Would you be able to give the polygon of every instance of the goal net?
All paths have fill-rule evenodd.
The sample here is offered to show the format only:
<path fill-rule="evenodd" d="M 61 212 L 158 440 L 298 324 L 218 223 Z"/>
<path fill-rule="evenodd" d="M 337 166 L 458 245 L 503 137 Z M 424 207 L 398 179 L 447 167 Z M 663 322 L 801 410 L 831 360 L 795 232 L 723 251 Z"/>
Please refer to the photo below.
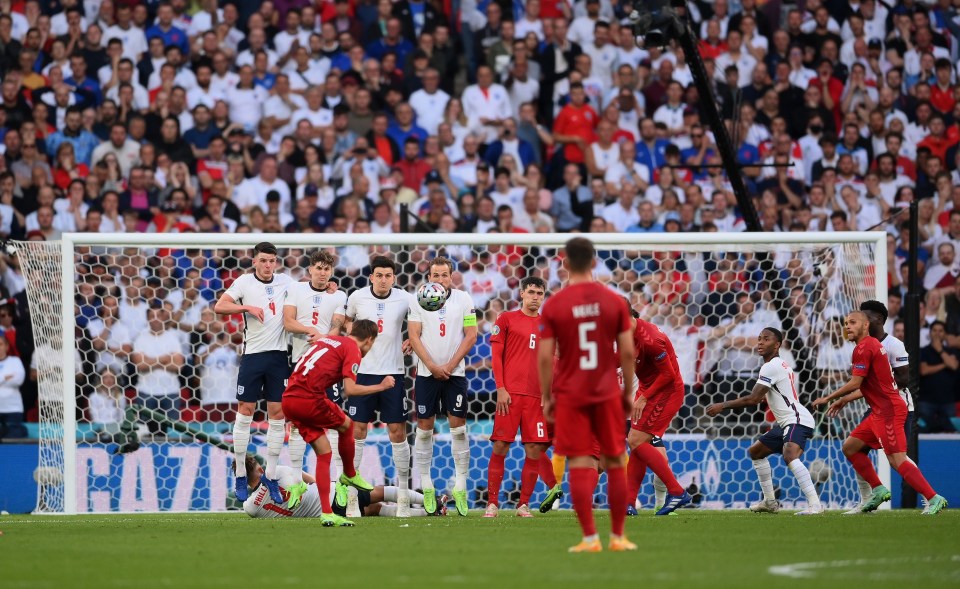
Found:
<path fill-rule="evenodd" d="M 213 314 L 213 303 L 230 283 L 249 268 L 250 247 L 267 238 L 280 247 L 283 271 L 298 279 L 304 277 L 309 254 L 319 247 L 335 251 L 338 261 L 334 279 L 348 294 L 369 284 L 365 271 L 371 255 L 388 254 L 400 264 L 397 286 L 412 292 L 423 280 L 430 258 L 441 253 L 457 262 L 454 284 L 471 295 L 478 311 L 480 336 L 467 358 L 471 455 L 469 486 L 470 507 L 484 507 L 495 399 L 489 338 L 497 313 L 517 307 L 519 279 L 536 274 L 555 292 L 565 281 L 558 253 L 568 234 L 402 235 L 104 235 L 66 234 L 62 243 L 18 242 L 35 336 L 34 366 L 39 374 L 39 426 L 38 512 L 216 511 L 235 508 L 230 453 L 149 417 L 158 414 L 231 444 L 242 320 Z M 800 399 L 805 405 L 846 381 L 853 346 L 842 339 L 842 316 L 868 298 L 886 301 L 887 275 L 884 233 L 809 233 L 712 234 L 594 234 L 598 255 L 596 278 L 624 297 L 641 316 L 661 326 L 675 344 L 686 389 L 685 405 L 664 438 L 671 466 L 702 508 L 743 508 L 761 495 L 746 449 L 773 421 L 765 406 L 706 417 L 706 405 L 746 394 L 753 387 L 761 361 L 753 349 L 760 330 L 767 325 L 782 329 L 786 336 L 782 355 L 797 371 Z M 855 504 L 859 497 L 854 475 L 839 447 L 866 409 L 861 401 L 849 404 L 838 418 L 826 419 L 818 412 L 817 435 L 804 454 L 825 505 L 836 508 Z M 147 308 L 165 307 L 163 330 L 176 338 L 185 363 L 175 368 L 137 361 L 143 336 L 157 330 L 148 323 Z M 372 482 L 390 484 L 395 477 L 389 440 L 382 423 L 373 423 L 360 471 Z M 437 424 L 433 478 L 438 491 L 453 487 L 454 469 L 445 422 Z M 524 450 L 516 443 L 507 459 L 500 504 L 509 506 L 518 497 Z M 778 497 L 788 507 L 803 497 L 782 461 L 772 460 Z M 153 409 L 135 424 L 140 444 L 124 446 L 124 410 L 131 405 Z M 255 416 L 252 444 L 265 455 L 266 416 Z M 646 481 L 638 499 L 645 508 L 653 505 L 652 474 Z M 409 357 L 406 386 L 412 397 L 414 364 Z M 890 470 L 881 458 L 880 475 L 888 480 Z M 532 501 L 538 502 L 546 491 L 541 483 Z M 596 500 L 605 501 L 603 479 Z M 419 476 L 414 465 L 412 486 L 418 486 Z"/>

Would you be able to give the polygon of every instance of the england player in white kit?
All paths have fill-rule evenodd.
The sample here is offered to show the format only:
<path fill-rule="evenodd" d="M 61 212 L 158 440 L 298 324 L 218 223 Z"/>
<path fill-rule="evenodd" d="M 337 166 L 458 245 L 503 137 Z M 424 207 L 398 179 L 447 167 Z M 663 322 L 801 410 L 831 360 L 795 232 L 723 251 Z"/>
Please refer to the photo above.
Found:
<path fill-rule="evenodd" d="M 771 468 L 767 457 L 773 454 L 782 454 L 784 461 L 793 473 L 807 501 L 807 507 L 795 515 L 813 515 L 822 513 L 823 509 L 808 470 L 800 460 L 806 443 L 814 433 L 815 422 L 811 414 L 798 400 L 796 377 L 792 369 L 778 356 L 784 335 L 777 328 L 765 327 L 758 336 L 757 351 L 766 363 L 761 367 L 757 383 L 749 395 L 730 401 L 710 405 L 705 412 L 714 417 L 726 409 L 756 406 L 765 398 L 777 424 L 747 449 L 761 484 L 763 499 L 749 508 L 755 512 L 777 513 L 780 507 L 774 492 Z"/>
<path fill-rule="evenodd" d="M 464 291 L 452 288 L 453 263 L 449 259 L 439 257 L 432 259 L 428 272 L 428 280 L 443 286 L 449 294 L 444 306 L 439 311 L 425 312 L 418 304 L 411 305 L 408 324 L 411 345 L 418 358 L 415 396 L 417 427 L 414 450 L 426 501 L 424 508 L 433 513 L 437 507 L 432 500 L 435 495 L 431 476 L 433 452 L 433 438 L 435 417 L 444 409 L 448 417 L 451 437 L 451 448 L 456 473 L 453 495 L 459 515 L 466 516 L 468 511 L 466 488 L 470 457 L 466 428 L 467 398 L 464 359 L 477 340 L 477 319 L 472 297 Z"/>
<path fill-rule="evenodd" d="M 243 466 L 250 439 L 250 428 L 259 400 L 266 399 L 268 420 L 266 485 L 275 501 L 279 502 L 280 494 L 275 472 L 285 437 L 285 423 L 281 405 L 282 396 L 290 373 L 286 334 L 283 323 L 283 306 L 287 290 L 293 281 L 288 275 L 274 272 L 279 264 L 276 247 L 268 242 L 261 242 L 254 247 L 252 265 L 254 270 L 237 278 L 218 300 L 214 308 L 215 312 L 222 315 L 244 314 L 244 345 L 237 382 L 237 397 L 239 404 L 233 431 L 235 457 L 237 462 L 235 489 L 237 498 L 242 501 L 247 498 L 246 472 Z"/>
<path fill-rule="evenodd" d="M 355 291 L 348 297 L 346 313 L 348 320 L 365 319 L 375 322 L 378 327 L 378 335 L 371 350 L 362 360 L 356 381 L 358 385 L 377 385 L 387 376 L 394 376 L 395 386 L 378 394 L 349 398 L 345 402 L 346 412 L 355 423 L 355 468 L 359 469 L 369 423 L 374 421 L 378 410 L 380 421 L 387 424 L 400 491 L 398 502 L 401 516 L 405 516 L 409 508 L 408 490 L 410 470 L 410 448 L 406 440 L 406 396 L 404 386 L 403 323 L 410 308 L 416 304 L 409 293 L 393 287 L 396 279 L 396 266 L 392 260 L 384 256 L 376 256 L 371 261 L 370 286 Z"/>

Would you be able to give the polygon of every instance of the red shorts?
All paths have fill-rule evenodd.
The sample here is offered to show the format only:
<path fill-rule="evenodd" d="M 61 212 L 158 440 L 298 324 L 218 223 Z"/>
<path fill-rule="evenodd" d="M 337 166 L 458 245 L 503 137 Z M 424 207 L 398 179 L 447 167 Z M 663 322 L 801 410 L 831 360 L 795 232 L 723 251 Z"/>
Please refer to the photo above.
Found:
<path fill-rule="evenodd" d="M 632 429 L 640 431 L 657 436 L 662 436 L 668 428 L 682 406 L 684 399 L 684 391 L 681 387 L 679 390 L 659 392 L 649 397 L 638 422 L 632 425 Z"/>
<path fill-rule="evenodd" d="M 865 419 L 851 432 L 850 437 L 856 438 L 864 442 L 869 448 L 876 449 L 882 448 L 885 454 L 889 455 L 897 453 L 903 453 L 907 451 L 907 445 L 904 425 L 907 415 L 906 410 L 887 417 L 880 417 L 876 413 L 872 413 Z"/>
<path fill-rule="evenodd" d="M 310 443 L 323 435 L 325 429 L 334 429 L 346 422 L 346 416 L 341 409 L 324 395 L 318 395 L 314 398 L 307 398 L 283 396 L 282 401 L 282 408 L 285 418 L 298 429 L 305 442 Z"/>
<path fill-rule="evenodd" d="M 495 441 L 514 442 L 518 428 L 521 430 L 521 443 L 549 443 L 551 439 L 548 435 L 546 420 L 543 415 L 540 397 L 521 395 L 513 395 L 508 415 L 495 414 L 493 434 L 490 439 Z"/>
<path fill-rule="evenodd" d="M 555 410 L 556 436 L 554 441 L 556 453 L 567 457 L 586 456 L 621 456 L 625 450 L 625 440 L 623 434 L 623 429 L 626 418 L 620 396 L 607 401 L 581 406 L 573 406 L 561 401 L 557 403 Z"/>

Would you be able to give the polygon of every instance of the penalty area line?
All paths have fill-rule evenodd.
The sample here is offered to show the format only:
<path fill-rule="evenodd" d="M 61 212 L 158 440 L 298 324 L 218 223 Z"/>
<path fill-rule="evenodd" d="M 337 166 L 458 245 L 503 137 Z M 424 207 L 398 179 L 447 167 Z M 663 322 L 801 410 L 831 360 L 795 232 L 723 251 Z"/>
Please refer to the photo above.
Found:
<path fill-rule="evenodd" d="M 913 564 L 927 564 L 937 562 L 951 562 L 960 564 L 960 555 L 943 555 L 940 556 L 871 558 L 803 562 L 770 566 L 767 570 L 769 575 L 802 579 L 816 578 L 819 574 L 834 570 L 840 570 L 855 567 Z M 954 572 L 941 573 L 934 576 L 960 576 L 960 568 Z M 877 571 L 873 575 L 884 573 Z"/>

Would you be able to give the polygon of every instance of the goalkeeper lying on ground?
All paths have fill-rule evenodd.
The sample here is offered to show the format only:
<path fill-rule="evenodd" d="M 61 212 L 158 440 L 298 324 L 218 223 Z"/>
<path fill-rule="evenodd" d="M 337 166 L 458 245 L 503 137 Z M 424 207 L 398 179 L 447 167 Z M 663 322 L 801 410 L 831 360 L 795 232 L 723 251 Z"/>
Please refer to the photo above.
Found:
<path fill-rule="evenodd" d="M 302 478 L 309 488 L 302 496 L 300 503 L 294 509 L 288 509 L 286 502 L 288 495 L 287 488 L 297 483 L 294 479 L 293 469 L 281 466 L 277 468 L 277 472 L 284 503 L 278 504 L 272 501 L 266 487 L 260 484 L 264 471 L 262 467 L 252 455 L 246 455 L 246 466 L 250 495 L 244 503 L 244 511 L 252 518 L 272 518 L 283 517 L 322 518 L 321 503 L 314 477 L 304 472 Z M 370 492 L 360 491 L 358 495 L 362 516 L 395 516 L 397 511 L 397 487 L 389 486 L 377 486 Z M 334 513 L 341 517 L 345 515 L 347 500 L 347 487 L 337 483 L 332 491 L 331 501 Z M 410 490 L 411 508 L 410 512 L 413 517 L 429 515 L 422 509 L 423 495 Z M 439 515 L 445 515 L 447 498 L 442 496 L 437 498 Z"/>

